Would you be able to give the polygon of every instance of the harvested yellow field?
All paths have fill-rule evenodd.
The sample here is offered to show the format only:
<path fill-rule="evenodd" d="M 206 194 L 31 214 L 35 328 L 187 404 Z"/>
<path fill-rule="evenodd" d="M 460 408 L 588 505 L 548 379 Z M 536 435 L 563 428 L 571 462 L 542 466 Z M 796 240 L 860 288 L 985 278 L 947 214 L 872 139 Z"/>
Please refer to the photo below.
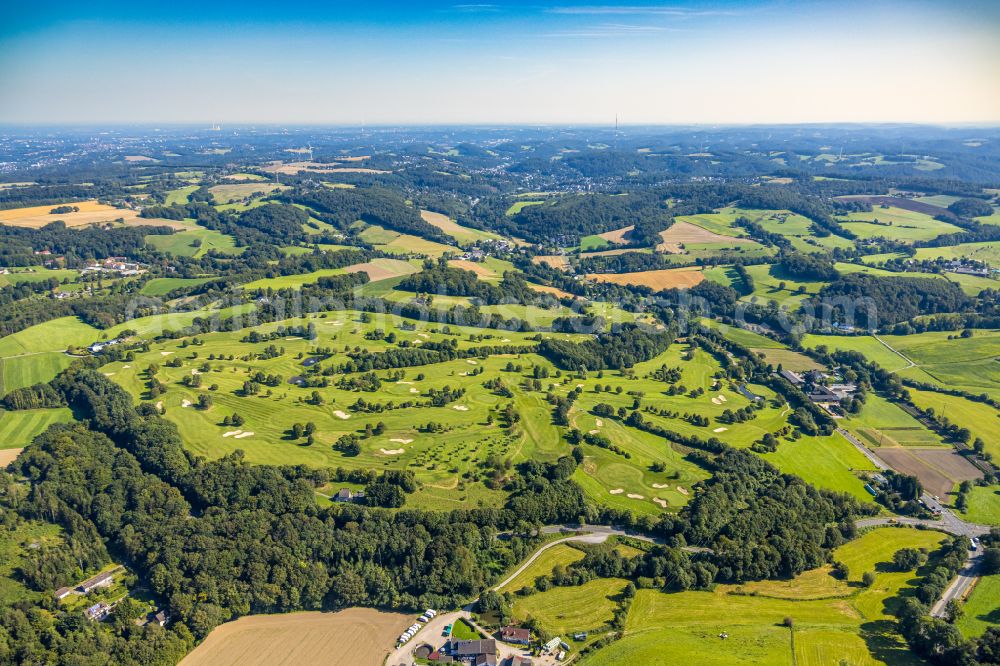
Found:
<path fill-rule="evenodd" d="M 570 266 L 568 260 L 565 256 L 559 255 L 540 255 L 532 258 L 532 262 L 539 265 L 546 263 L 552 268 L 557 269 L 564 270 Z"/>
<path fill-rule="evenodd" d="M 138 219 L 138 211 L 129 209 L 120 209 L 104 204 L 99 203 L 95 200 L 88 201 L 0 210 L 0 224 L 6 224 L 34 228 L 39 228 L 58 220 L 62 220 L 69 227 L 78 227 L 96 223 L 114 221 L 120 218 L 127 222 Z M 52 215 L 50 211 L 62 205 L 78 207 L 79 211 Z M 157 221 L 150 221 L 146 224 L 157 225 Z"/>
<path fill-rule="evenodd" d="M 625 236 L 626 234 L 634 229 L 634 224 L 626 227 L 619 229 L 603 233 L 597 236 L 609 242 L 617 244 L 623 244 L 627 243 Z"/>
<path fill-rule="evenodd" d="M 216 202 L 223 204 L 241 200 L 257 193 L 270 193 L 277 190 L 287 189 L 287 186 L 266 182 L 255 182 L 251 183 L 229 184 L 211 186 L 209 190 L 212 194 Z"/>
<path fill-rule="evenodd" d="M 23 450 L 23 448 L 0 449 L 0 470 L 5 468 L 18 457 Z"/>
<path fill-rule="evenodd" d="M 421 210 L 420 213 L 423 220 L 436 227 L 444 233 L 450 236 L 460 243 L 472 243 L 479 240 L 496 239 L 500 238 L 497 234 L 460 225 L 454 220 L 443 214 L 427 210 Z"/>
<path fill-rule="evenodd" d="M 395 644 L 397 637 L 411 624 L 413 616 L 361 608 L 353 608 L 334 613 L 306 612 L 277 615 L 247 616 L 220 626 L 211 632 L 203 643 L 180 662 L 184 666 L 380 666 Z"/>
<path fill-rule="evenodd" d="M 494 279 L 499 277 L 496 272 L 479 262 L 464 260 L 448 260 L 449 266 L 456 268 L 473 272 L 479 277 L 486 279 Z"/>
<path fill-rule="evenodd" d="M 387 171 L 367 168 L 353 167 L 342 167 L 338 162 L 328 163 L 320 163 L 308 161 L 304 161 L 284 163 L 275 161 L 261 169 L 266 172 L 293 175 L 303 172 L 324 173 L 358 173 L 381 174 L 390 173 Z"/>
<path fill-rule="evenodd" d="M 628 285 L 647 286 L 655 290 L 659 290 L 675 288 L 688 288 L 698 284 L 704 280 L 704 275 L 700 268 L 689 267 L 687 268 L 670 269 L 613 274 L 587 274 L 588 279 L 607 282 L 622 285 Z"/>
<path fill-rule="evenodd" d="M 659 251 L 678 254 L 683 252 L 682 245 L 688 243 L 708 243 L 721 242 L 742 244 L 752 242 L 748 239 L 724 236 L 687 222 L 675 222 L 670 228 L 660 233 L 663 243 L 656 247 Z"/>
<path fill-rule="evenodd" d="M 575 298 L 574 295 L 555 287 L 533 284 L 529 283 L 528 286 L 535 292 L 551 294 L 559 298 Z"/>
<path fill-rule="evenodd" d="M 402 276 L 417 272 L 418 269 L 413 265 L 405 261 L 385 258 L 376 258 L 369 262 L 357 264 L 343 268 L 346 273 L 364 272 L 368 274 L 370 281 L 373 282 Z"/>
<path fill-rule="evenodd" d="M 632 248 L 618 248 L 620 249 L 593 251 L 594 252 L 583 252 L 578 256 L 582 259 L 591 257 L 619 255 L 638 251 Z"/>

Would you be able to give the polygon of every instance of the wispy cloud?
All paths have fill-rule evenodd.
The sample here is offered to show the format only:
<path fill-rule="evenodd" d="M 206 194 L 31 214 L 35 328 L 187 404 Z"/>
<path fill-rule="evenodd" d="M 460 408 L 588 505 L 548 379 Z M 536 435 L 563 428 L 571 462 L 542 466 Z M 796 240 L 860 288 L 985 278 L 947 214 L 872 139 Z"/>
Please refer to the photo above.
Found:
<path fill-rule="evenodd" d="M 647 15 L 666 16 L 682 18 L 708 16 L 729 16 L 738 15 L 742 12 L 730 10 L 714 9 L 699 9 L 677 6 L 633 5 L 582 5 L 576 6 L 551 7 L 545 10 L 549 13 L 556 14 L 583 15 Z"/>
<path fill-rule="evenodd" d="M 566 30 L 549 32 L 541 35 L 545 37 L 572 38 L 605 38 L 651 36 L 684 31 L 682 29 L 657 25 L 642 25 L 618 23 L 604 23 L 598 25 Z"/>
<path fill-rule="evenodd" d="M 459 12 L 473 13 L 486 12 L 492 13 L 501 11 L 501 7 L 499 5 L 486 3 L 472 3 L 468 4 L 457 4 L 452 6 L 452 9 Z"/>

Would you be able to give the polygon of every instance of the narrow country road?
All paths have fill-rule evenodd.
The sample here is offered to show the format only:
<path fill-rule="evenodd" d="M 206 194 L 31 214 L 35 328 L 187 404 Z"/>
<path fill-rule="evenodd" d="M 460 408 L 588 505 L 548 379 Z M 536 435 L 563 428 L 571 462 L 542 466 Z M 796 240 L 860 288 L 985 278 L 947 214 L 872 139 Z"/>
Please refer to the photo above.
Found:
<path fill-rule="evenodd" d="M 492 588 L 495 590 L 499 590 L 507 585 L 526 569 L 544 552 L 548 549 L 559 544 L 571 541 L 578 541 L 588 543 L 603 543 L 612 533 L 601 531 L 575 535 L 566 537 L 549 542 L 541 547 L 509 576 L 500 583 Z M 551 533 L 558 530 L 552 530 L 548 532 L 543 527 L 543 533 Z"/>
<path fill-rule="evenodd" d="M 887 343 L 877 335 L 873 334 L 872 337 L 892 352 L 908 363 L 906 367 L 891 372 L 899 372 L 908 369 L 912 367 L 916 367 L 916 363 Z"/>
<path fill-rule="evenodd" d="M 982 548 L 975 551 L 969 551 L 969 557 L 966 564 L 942 595 L 940 599 L 932 606 L 930 613 L 932 617 L 941 618 L 945 616 L 948 604 L 952 600 L 961 601 L 972 587 L 980 573 L 984 555 Z"/>
<path fill-rule="evenodd" d="M 880 459 L 859 440 L 852 434 L 845 429 L 837 427 L 836 432 L 845 438 L 852 444 L 869 460 L 880 470 L 885 470 L 890 469 L 889 465 Z"/>

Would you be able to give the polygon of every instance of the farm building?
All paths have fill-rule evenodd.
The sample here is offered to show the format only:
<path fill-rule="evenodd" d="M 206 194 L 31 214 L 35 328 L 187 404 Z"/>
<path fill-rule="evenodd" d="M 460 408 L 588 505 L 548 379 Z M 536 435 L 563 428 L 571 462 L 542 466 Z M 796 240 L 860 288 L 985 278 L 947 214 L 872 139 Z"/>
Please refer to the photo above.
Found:
<path fill-rule="evenodd" d="M 804 383 L 802 376 L 792 371 L 783 369 L 779 374 L 785 379 L 795 386 L 798 386 Z"/>
<path fill-rule="evenodd" d="M 532 658 L 525 656 L 515 656 L 511 658 L 511 666 L 532 666 Z"/>
<path fill-rule="evenodd" d="M 822 385 L 816 384 L 807 394 L 808 399 L 814 403 L 823 404 L 832 403 L 836 403 L 840 401 L 840 397 L 828 388 Z"/>
<path fill-rule="evenodd" d="M 104 572 L 81 583 L 78 587 L 79 590 L 85 594 L 87 594 L 93 590 L 102 587 L 107 587 L 113 584 L 114 580 L 114 572 Z"/>
<path fill-rule="evenodd" d="M 85 613 L 88 619 L 95 621 L 102 621 L 107 617 L 111 610 L 111 606 L 104 602 L 100 602 L 86 609 Z"/>
<path fill-rule="evenodd" d="M 55 591 L 55 599 L 59 600 L 63 599 L 68 596 L 73 592 L 73 588 L 67 587 L 62 587 Z"/>
<path fill-rule="evenodd" d="M 365 495 L 363 491 L 353 491 L 347 488 L 343 488 L 336 493 L 332 498 L 335 502 L 350 502 L 363 499 Z"/>
<path fill-rule="evenodd" d="M 163 627 L 169 622 L 170 616 L 168 612 L 164 610 L 161 610 L 154 615 L 153 620 L 155 622 L 160 626 Z"/>
<path fill-rule="evenodd" d="M 530 631 L 526 628 L 510 626 L 505 626 L 500 631 L 500 639 L 505 642 L 522 645 L 528 645 L 530 642 Z"/>
<path fill-rule="evenodd" d="M 458 641 L 452 644 L 451 653 L 455 659 L 467 662 L 475 666 L 495 666 L 497 662 L 496 652 L 497 654 L 496 641 L 492 639 L 484 639 L 480 640 L 472 640 Z"/>

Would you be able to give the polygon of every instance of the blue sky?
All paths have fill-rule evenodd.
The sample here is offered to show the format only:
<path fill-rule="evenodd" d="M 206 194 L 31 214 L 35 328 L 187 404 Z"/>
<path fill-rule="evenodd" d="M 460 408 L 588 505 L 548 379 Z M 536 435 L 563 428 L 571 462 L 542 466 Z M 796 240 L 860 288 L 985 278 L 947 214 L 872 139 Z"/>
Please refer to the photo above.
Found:
<path fill-rule="evenodd" d="M 385 124 L 428 123 L 608 123 L 618 114 L 623 123 L 729 123 L 867 121 L 997 123 L 1000 117 L 1000 3 L 987 1 L 850 0 L 830 2 L 780 0 L 613 4 L 609 3 L 227 2 L 48 2 L 42 0 L 5 7 L 0 29 L 0 122 L 53 123 L 171 122 Z"/>

